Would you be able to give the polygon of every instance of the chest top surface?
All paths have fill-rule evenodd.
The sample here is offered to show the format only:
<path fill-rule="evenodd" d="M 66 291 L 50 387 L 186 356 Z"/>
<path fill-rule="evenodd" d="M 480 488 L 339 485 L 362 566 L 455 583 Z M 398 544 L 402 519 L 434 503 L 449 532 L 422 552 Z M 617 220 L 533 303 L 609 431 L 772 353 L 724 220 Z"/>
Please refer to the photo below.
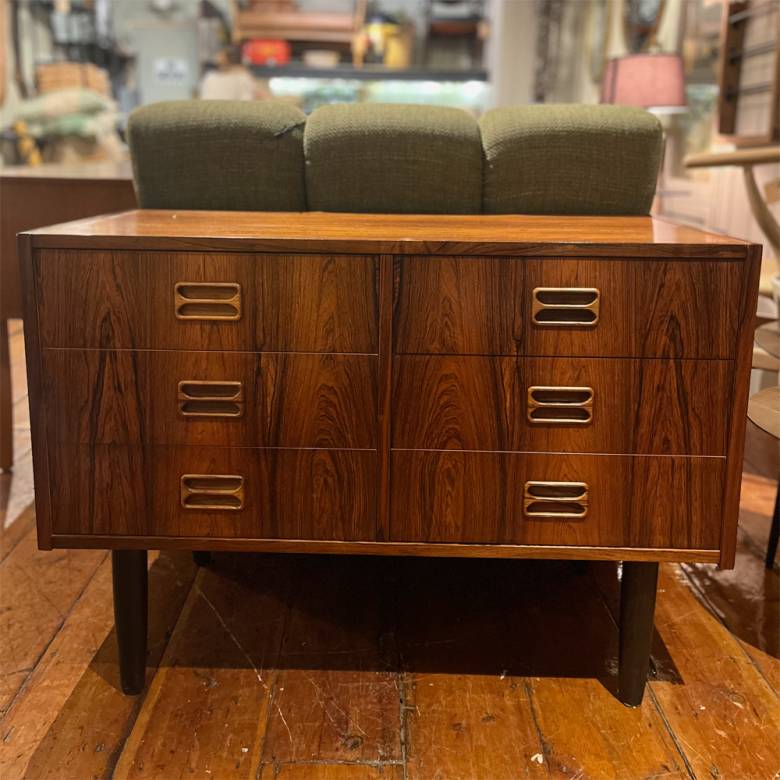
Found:
<path fill-rule="evenodd" d="M 536 256 L 606 256 L 735 259 L 744 259 L 749 243 L 651 217 L 589 217 L 506 215 L 394 215 L 311 212 L 226 212 L 135 210 L 30 231 L 33 248 L 155 249 L 353 253 Z"/>

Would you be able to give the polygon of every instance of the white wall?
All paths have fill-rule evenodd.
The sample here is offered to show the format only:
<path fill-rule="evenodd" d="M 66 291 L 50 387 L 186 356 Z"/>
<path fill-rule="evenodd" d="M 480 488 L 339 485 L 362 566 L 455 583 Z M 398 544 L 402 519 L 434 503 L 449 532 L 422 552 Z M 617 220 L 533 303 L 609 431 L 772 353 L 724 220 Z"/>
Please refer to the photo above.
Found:
<path fill-rule="evenodd" d="M 535 0 L 492 0 L 488 8 L 490 20 L 490 36 L 487 47 L 486 64 L 491 77 L 493 107 L 531 103 L 533 99 L 537 21 L 537 10 Z"/>

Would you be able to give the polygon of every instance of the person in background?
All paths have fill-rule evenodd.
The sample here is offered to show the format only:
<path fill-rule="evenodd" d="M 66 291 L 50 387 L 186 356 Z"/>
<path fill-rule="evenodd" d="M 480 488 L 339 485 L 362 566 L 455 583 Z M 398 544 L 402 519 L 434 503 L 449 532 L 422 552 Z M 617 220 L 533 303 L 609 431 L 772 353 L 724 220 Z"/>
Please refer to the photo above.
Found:
<path fill-rule="evenodd" d="M 234 45 L 227 47 L 220 52 L 217 70 L 207 72 L 200 83 L 200 95 L 201 99 L 242 100 L 267 99 L 271 97 L 270 93 L 265 83 L 256 81 L 241 61 L 241 47 Z"/>

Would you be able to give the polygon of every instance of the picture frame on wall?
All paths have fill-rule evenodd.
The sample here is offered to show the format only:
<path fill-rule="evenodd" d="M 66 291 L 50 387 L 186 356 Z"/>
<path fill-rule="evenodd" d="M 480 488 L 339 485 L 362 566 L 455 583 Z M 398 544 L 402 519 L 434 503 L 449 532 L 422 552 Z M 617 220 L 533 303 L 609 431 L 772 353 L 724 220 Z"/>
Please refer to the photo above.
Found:
<path fill-rule="evenodd" d="M 723 5 L 721 32 L 721 59 L 719 79 L 718 130 L 738 147 L 771 145 L 780 141 L 780 3 L 752 3 L 747 0 L 733 0 Z"/>

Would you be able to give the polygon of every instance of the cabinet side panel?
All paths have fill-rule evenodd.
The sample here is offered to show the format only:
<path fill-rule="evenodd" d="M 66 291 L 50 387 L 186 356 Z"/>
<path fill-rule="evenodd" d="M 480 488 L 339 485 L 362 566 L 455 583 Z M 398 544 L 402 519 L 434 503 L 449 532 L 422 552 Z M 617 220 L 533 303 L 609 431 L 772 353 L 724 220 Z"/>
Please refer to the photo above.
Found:
<path fill-rule="evenodd" d="M 46 432 L 46 410 L 43 398 L 41 345 L 38 321 L 38 295 L 31 237 L 20 234 L 18 241 L 24 313 L 24 333 L 30 418 L 33 452 L 33 463 L 38 544 L 41 549 L 52 549 L 51 506 L 49 474 L 48 446 Z"/>
<path fill-rule="evenodd" d="M 378 259 L 379 278 L 378 359 L 378 384 L 376 420 L 377 471 L 376 482 L 377 503 L 376 540 L 383 543 L 389 540 L 390 528 L 390 504 L 391 484 L 390 463 L 391 429 L 393 410 L 392 393 L 394 306 L 395 279 L 399 267 L 399 261 L 392 255 L 381 255 Z"/>
<path fill-rule="evenodd" d="M 735 563 L 736 541 L 744 450 L 750 377 L 752 364 L 754 334 L 762 249 L 760 245 L 750 245 L 743 266 L 740 307 L 740 314 L 731 404 L 731 418 L 728 437 L 727 460 L 722 506 L 722 521 L 719 564 L 723 568 L 733 568 Z"/>

